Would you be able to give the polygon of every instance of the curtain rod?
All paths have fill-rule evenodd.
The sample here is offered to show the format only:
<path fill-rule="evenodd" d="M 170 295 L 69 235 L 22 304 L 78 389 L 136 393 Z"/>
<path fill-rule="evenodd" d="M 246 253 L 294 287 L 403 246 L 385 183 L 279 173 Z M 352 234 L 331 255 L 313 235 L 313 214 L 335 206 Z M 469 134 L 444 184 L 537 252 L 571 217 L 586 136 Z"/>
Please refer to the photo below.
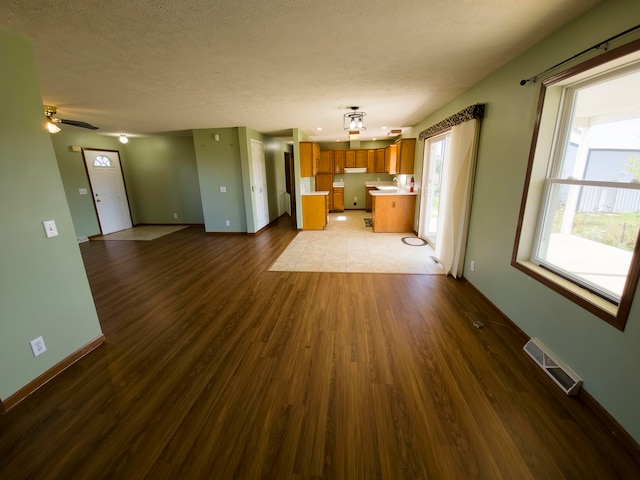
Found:
<path fill-rule="evenodd" d="M 534 76 L 520 81 L 520 85 L 523 86 L 532 81 L 535 83 L 538 78 L 542 75 L 592 50 L 600 49 L 604 46 L 605 49 L 608 48 L 608 44 L 609 42 L 640 28 L 640 24 L 625 31 L 613 36 L 597 44 L 580 52 L 569 58 L 541 72 Z"/>

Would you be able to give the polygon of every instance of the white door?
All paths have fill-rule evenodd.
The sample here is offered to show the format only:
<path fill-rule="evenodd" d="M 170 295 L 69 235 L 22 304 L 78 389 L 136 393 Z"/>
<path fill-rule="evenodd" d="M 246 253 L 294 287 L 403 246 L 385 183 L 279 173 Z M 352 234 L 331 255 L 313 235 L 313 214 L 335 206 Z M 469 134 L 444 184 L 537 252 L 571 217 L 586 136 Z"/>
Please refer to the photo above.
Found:
<path fill-rule="evenodd" d="M 264 148 L 262 142 L 251 140 L 252 168 L 252 178 L 253 182 L 252 187 L 253 211 L 255 230 L 258 231 L 269 223 L 269 212 L 267 188 L 265 160 L 264 153 Z"/>
<path fill-rule="evenodd" d="M 426 192 L 422 192 L 419 225 L 419 236 L 430 243 L 437 250 L 439 235 L 439 225 L 442 220 L 442 202 L 440 201 L 442 190 L 442 182 L 446 167 L 446 162 L 448 151 L 448 144 L 450 140 L 450 132 L 430 139 L 425 142 L 422 185 L 426 185 Z"/>
<path fill-rule="evenodd" d="M 128 202 L 120 162 L 118 151 L 108 151 L 84 149 L 83 153 L 92 191 L 101 231 L 103 235 L 130 228 L 132 224 Z"/>

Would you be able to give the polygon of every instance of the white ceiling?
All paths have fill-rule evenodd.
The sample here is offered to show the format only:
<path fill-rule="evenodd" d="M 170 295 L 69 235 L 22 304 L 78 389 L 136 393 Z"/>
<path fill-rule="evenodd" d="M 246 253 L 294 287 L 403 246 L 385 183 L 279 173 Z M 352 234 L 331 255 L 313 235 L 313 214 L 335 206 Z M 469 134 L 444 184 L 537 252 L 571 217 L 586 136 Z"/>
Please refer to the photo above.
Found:
<path fill-rule="evenodd" d="M 287 136 L 296 126 L 318 141 L 348 140 L 341 121 L 349 106 L 358 106 L 367 113 L 362 139 L 386 136 L 381 127 L 395 128 L 410 127 L 572 19 L 597 4 L 601 0 L 312 0 L 1 0 L 0 26 L 33 39 L 44 104 L 58 106 L 58 117 L 95 123 L 103 134 L 123 133 L 142 135 L 206 128 L 244 126 L 276 136 Z M 523 78 L 538 72 L 522 72 Z"/>

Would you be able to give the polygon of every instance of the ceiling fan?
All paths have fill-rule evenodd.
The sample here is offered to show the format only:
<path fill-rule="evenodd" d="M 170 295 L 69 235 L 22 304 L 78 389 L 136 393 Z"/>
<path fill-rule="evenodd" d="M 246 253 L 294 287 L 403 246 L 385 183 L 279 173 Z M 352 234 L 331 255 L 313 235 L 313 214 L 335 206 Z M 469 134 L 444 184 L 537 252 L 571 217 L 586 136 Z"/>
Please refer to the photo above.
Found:
<path fill-rule="evenodd" d="M 44 111 L 47 118 L 47 128 L 50 133 L 56 133 L 60 131 L 60 127 L 56 124 L 63 124 L 75 126 L 92 130 L 97 130 L 97 127 L 86 122 L 76 120 L 64 119 L 60 119 L 56 117 L 57 109 L 55 106 L 44 105 Z"/>

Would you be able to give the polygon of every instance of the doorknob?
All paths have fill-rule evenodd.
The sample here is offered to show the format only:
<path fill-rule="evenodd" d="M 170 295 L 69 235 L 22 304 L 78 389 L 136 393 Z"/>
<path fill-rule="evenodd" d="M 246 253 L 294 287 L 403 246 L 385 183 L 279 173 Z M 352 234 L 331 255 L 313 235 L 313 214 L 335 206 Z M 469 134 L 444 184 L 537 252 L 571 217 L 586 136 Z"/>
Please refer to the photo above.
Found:
<path fill-rule="evenodd" d="M 100 199 L 96 199 L 96 202 L 101 202 L 101 200 Z"/>

